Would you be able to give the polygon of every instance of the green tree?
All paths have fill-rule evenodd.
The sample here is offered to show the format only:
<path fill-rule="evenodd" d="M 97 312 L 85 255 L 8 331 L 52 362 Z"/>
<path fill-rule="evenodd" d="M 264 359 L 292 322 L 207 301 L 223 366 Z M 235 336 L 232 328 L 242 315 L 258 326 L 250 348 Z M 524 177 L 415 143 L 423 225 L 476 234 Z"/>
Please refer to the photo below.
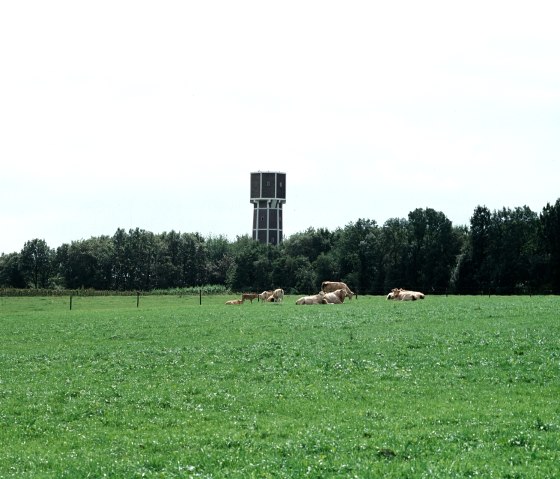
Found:
<path fill-rule="evenodd" d="M 182 286 L 191 287 L 197 286 L 206 283 L 206 247 L 204 239 L 199 233 L 183 233 L 181 236 L 180 251 L 182 279 Z"/>
<path fill-rule="evenodd" d="M 25 279 L 20 268 L 20 257 L 19 253 L 11 253 L 6 255 L 2 254 L 0 257 L 0 287 L 19 288 L 24 288 L 26 285 Z"/>
<path fill-rule="evenodd" d="M 225 236 L 220 235 L 216 237 L 209 236 L 206 240 L 206 252 L 207 256 L 206 263 L 206 275 L 208 284 L 213 284 L 226 285 L 227 273 L 233 262 L 233 257 L 231 251 L 230 243 Z"/>
<path fill-rule="evenodd" d="M 491 245 L 491 231 L 492 216 L 490 210 L 484 206 L 477 206 L 470 221 L 470 246 L 471 262 L 473 277 L 473 282 L 481 291 L 488 292 L 491 287 L 491 273 L 492 267 L 489 254 Z"/>
<path fill-rule="evenodd" d="M 537 214 L 531 211 L 529 207 L 525 206 L 512 209 L 506 208 L 492 213 L 491 218 L 488 253 L 491 286 L 496 292 L 510 294 L 516 292 L 522 292 L 531 286 L 531 278 L 534 262 L 536 257 L 538 224 Z"/>
<path fill-rule="evenodd" d="M 173 230 L 171 231 L 162 233 L 155 238 L 156 246 L 156 255 L 154 271 L 154 287 L 163 289 L 177 287 L 181 285 L 181 267 L 180 263 L 181 249 L 181 234 Z"/>
<path fill-rule="evenodd" d="M 396 287 L 408 287 L 407 269 L 409 249 L 408 246 L 408 220 L 399 218 L 391 218 L 385 222 L 381 230 L 380 245 L 382 252 L 382 267 L 384 279 L 384 290 L 388 291 Z"/>
<path fill-rule="evenodd" d="M 546 284 L 545 289 L 551 289 L 555 294 L 560 294 L 560 199 L 557 199 L 554 205 L 547 204 L 543 209 L 539 217 L 540 228 L 539 229 L 539 234 L 541 249 L 545 264 L 543 276 Z"/>
<path fill-rule="evenodd" d="M 64 286 L 71 289 L 84 288 L 90 288 L 100 290 L 104 290 L 111 289 L 112 285 L 113 255 L 113 243 L 111 238 L 107 236 L 93 237 L 87 240 L 74 241 L 70 245 L 64 244 L 57 248 L 55 257 L 59 273 L 63 280 Z"/>
<path fill-rule="evenodd" d="M 251 291 L 257 289 L 257 286 L 263 282 L 263 277 L 258 281 L 254 266 L 265 253 L 264 252 L 269 245 L 266 245 L 253 240 L 246 235 L 236 238 L 232 246 L 233 263 L 228 271 L 227 280 L 227 285 L 231 290 L 239 292 L 244 291 Z"/>
<path fill-rule="evenodd" d="M 374 220 L 364 219 L 359 219 L 354 223 L 349 223 L 339 234 L 338 240 L 334 248 L 338 259 L 340 278 L 333 278 L 346 282 L 353 291 L 358 292 L 367 291 L 370 289 L 375 273 L 375 253 L 371 254 L 375 247 L 376 239 L 378 232 L 378 228 L 377 224 Z"/>
<path fill-rule="evenodd" d="M 428 292 L 441 292 L 447 290 L 451 275 L 452 268 L 454 267 L 459 249 L 459 244 L 453 230 L 451 221 L 442 213 L 430 208 L 418 209 L 411 212 L 408 217 L 409 245 L 409 268 L 407 276 L 410 287 Z"/>
<path fill-rule="evenodd" d="M 50 276 L 52 269 L 52 261 L 54 253 L 48 246 L 44 239 L 34 239 L 25 243 L 20 255 L 20 269 L 27 284 L 32 285 L 35 289 L 42 288 L 48 288 Z"/>

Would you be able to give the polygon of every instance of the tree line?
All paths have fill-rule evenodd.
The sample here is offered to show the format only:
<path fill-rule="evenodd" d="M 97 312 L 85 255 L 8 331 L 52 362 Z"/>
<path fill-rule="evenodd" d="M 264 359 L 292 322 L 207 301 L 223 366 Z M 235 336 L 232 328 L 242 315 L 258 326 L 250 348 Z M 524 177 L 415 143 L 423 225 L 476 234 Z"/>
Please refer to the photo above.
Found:
<path fill-rule="evenodd" d="M 276 246 L 259 243 L 244 235 L 231 242 L 223 236 L 204 237 L 197 233 L 166 232 L 157 234 L 137 228 L 127 231 L 119 228 L 113 236 L 94 237 L 51 248 L 44 240 L 34 239 L 25 243 L 21 251 L 0 256 L 0 288 L 86 289 L 124 291 L 149 291 L 157 289 L 186 288 L 204 285 L 222 285 L 232 291 L 260 291 L 280 286 L 288 293 L 307 293 L 319 291 L 322 280 L 343 280 L 360 294 L 386 294 L 392 287 L 403 287 L 423 291 L 428 294 L 499 294 L 560 293 L 560 198 L 554 205 L 547 204 L 539 214 L 526 206 L 490 211 L 486 206 L 479 206 L 474 210 L 469 226 L 456 226 L 442 213 L 429 208 L 413 210 L 406 218 L 393 218 L 380 225 L 369 219 L 359 219 L 333 231 L 313 228 L 292 235 Z"/>

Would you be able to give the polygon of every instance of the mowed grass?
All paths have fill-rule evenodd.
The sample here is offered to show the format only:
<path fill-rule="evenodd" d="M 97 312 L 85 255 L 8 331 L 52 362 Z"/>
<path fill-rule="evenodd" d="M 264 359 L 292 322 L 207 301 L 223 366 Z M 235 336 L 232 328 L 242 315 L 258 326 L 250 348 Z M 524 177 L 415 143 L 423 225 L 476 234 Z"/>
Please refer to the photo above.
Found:
<path fill-rule="evenodd" d="M 391 302 L 382 297 L 363 297 L 335 306 L 295 306 L 296 297 L 287 296 L 283 304 L 247 303 L 241 306 L 225 306 L 226 297 L 190 297 L 141 297 L 138 309 L 135 297 L 74 298 L 71 312 L 68 298 L 0 298 L 0 478 L 165 477 L 242 478 L 293 477 L 455 477 L 554 478 L 560 474 L 560 299 L 556 297 L 428 297 L 422 302 Z"/>

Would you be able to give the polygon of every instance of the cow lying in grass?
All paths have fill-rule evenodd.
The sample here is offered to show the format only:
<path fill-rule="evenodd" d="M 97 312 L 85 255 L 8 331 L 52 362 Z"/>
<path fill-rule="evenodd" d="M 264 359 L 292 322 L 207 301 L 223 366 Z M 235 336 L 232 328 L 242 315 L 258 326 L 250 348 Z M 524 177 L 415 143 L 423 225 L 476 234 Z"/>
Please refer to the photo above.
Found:
<path fill-rule="evenodd" d="M 327 300 L 324 298 L 325 294 L 322 290 L 321 292 L 315 295 L 305 296 L 300 298 L 296 301 L 296 305 L 301 305 L 322 304 L 327 304 Z"/>
<path fill-rule="evenodd" d="M 324 294 L 324 298 L 327 302 L 329 304 L 342 304 L 347 296 L 349 296 L 345 289 L 338 289 L 333 292 L 326 293 Z"/>
<path fill-rule="evenodd" d="M 259 299 L 263 301 L 267 301 L 270 296 L 272 296 L 273 292 L 272 290 L 266 290 L 259 294 L 258 295 Z"/>
<path fill-rule="evenodd" d="M 272 293 L 267 299 L 268 302 L 282 302 L 284 297 L 284 290 L 279 288 L 275 289 Z"/>
<path fill-rule="evenodd" d="M 321 286 L 321 290 L 326 293 L 334 292 L 339 289 L 345 290 L 347 297 L 351 299 L 355 293 L 351 291 L 349 287 L 343 282 L 323 281 Z"/>
<path fill-rule="evenodd" d="M 225 302 L 226 305 L 239 305 L 243 304 L 243 300 L 239 299 L 235 299 L 237 300 L 230 300 Z"/>
<path fill-rule="evenodd" d="M 425 297 L 424 293 L 419 292 L 415 291 L 405 290 L 401 288 L 393 288 L 387 296 L 388 301 L 389 299 L 404 301 L 414 301 L 420 299 L 424 299 Z"/>
<path fill-rule="evenodd" d="M 278 289 L 264 291 L 258 295 L 259 298 L 264 301 L 271 302 L 282 302 L 284 297 L 284 290 L 280 288 L 276 288 Z"/>

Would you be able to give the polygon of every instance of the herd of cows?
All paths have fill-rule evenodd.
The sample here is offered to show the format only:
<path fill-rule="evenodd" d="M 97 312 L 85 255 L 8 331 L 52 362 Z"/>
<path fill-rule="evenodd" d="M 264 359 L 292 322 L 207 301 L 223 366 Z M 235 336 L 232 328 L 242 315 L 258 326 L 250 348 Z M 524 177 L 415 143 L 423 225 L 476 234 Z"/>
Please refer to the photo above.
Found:
<path fill-rule="evenodd" d="M 351 299 L 355 294 L 344 282 L 324 281 L 321 286 L 321 291 L 315 295 L 303 296 L 296 301 L 296 305 L 327 304 L 342 304 L 346 298 Z M 255 299 L 266 302 L 282 302 L 284 298 L 284 290 L 279 288 L 274 290 L 268 290 L 261 293 L 243 293 L 240 299 L 226 301 L 225 305 L 241 305 L 248 299 L 251 303 Z M 412 301 L 420 299 L 424 299 L 425 295 L 420 292 L 407 290 L 400 288 L 394 288 L 387 296 L 387 300 Z"/>

